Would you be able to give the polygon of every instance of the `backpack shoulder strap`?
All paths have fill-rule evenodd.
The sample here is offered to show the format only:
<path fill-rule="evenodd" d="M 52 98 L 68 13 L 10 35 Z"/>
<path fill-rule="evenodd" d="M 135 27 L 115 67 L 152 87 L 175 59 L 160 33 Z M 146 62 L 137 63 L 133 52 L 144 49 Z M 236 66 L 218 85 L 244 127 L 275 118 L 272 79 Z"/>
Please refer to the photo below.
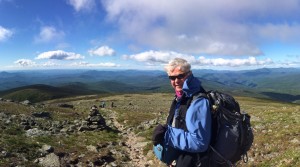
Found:
<path fill-rule="evenodd" d="M 208 93 L 202 86 L 201 87 L 200 91 L 194 94 L 192 98 L 192 101 L 190 102 L 192 102 L 197 99 L 201 97 L 205 98 L 209 100 L 209 97 L 207 93 Z"/>
<path fill-rule="evenodd" d="M 207 92 L 199 92 L 195 94 L 194 94 L 192 98 L 192 102 L 197 99 L 201 97 L 208 99 L 208 97 L 206 93 Z"/>
<path fill-rule="evenodd" d="M 205 98 L 209 100 L 209 98 L 207 94 L 205 93 L 207 92 L 197 92 L 197 94 L 196 92 L 188 102 L 187 104 L 188 108 L 191 104 L 193 102 L 197 99 L 203 97 L 201 98 Z"/>

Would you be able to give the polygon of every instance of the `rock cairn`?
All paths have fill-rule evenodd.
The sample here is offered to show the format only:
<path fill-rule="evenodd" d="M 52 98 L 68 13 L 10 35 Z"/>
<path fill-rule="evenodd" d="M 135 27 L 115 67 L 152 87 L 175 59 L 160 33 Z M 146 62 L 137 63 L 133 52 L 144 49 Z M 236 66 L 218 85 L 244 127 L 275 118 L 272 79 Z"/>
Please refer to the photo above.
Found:
<path fill-rule="evenodd" d="M 82 123 L 78 130 L 81 131 L 85 131 L 98 130 L 102 130 L 106 128 L 107 128 L 105 121 L 105 120 L 98 110 L 97 105 L 96 107 L 95 105 L 91 107 L 89 115 L 85 121 L 82 121 Z"/>
<path fill-rule="evenodd" d="M 35 112 L 30 115 L 26 115 L 22 114 L 18 115 L 12 115 L 8 113 L 0 112 L 1 127 L 6 125 L 13 124 L 17 124 L 24 130 L 25 130 L 28 137 L 32 136 L 55 135 L 63 135 L 67 133 L 71 133 L 87 131 L 99 131 L 110 128 L 106 124 L 105 118 L 101 114 L 96 106 L 92 106 L 90 110 L 89 114 L 86 119 L 80 120 L 77 119 L 73 121 L 66 120 L 62 121 L 55 121 L 51 120 L 51 113 L 45 111 L 39 112 Z"/>

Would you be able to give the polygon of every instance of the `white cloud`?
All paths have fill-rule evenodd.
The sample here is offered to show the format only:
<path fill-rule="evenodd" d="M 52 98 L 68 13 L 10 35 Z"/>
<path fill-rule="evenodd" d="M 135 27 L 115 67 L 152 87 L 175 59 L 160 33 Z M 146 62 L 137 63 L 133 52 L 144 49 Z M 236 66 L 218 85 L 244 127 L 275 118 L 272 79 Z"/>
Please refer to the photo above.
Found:
<path fill-rule="evenodd" d="M 56 66 L 57 67 L 62 65 L 60 64 L 55 63 L 53 62 L 50 61 L 46 62 L 40 65 L 40 66 L 45 67 L 55 67 Z"/>
<path fill-rule="evenodd" d="M 95 1 L 93 0 L 67 0 L 67 1 L 77 12 L 82 11 L 88 11 L 94 8 L 95 4 Z"/>
<path fill-rule="evenodd" d="M 55 41 L 61 40 L 65 35 L 66 34 L 62 31 L 57 30 L 55 27 L 49 26 L 43 26 L 45 27 L 41 27 L 41 29 L 39 35 L 35 37 L 35 42 L 38 43 L 45 43 Z"/>
<path fill-rule="evenodd" d="M 74 62 L 76 63 L 72 63 L 71 66 L 80 67 L 119 67 L 120 65 L 113 63 L 109 62 L 103 63 L 98 63 L 94 64 L 96 63 L 81 62 Z"/>
<path fill-rule="evenodd" d="M 13 63 L 23 67 L 29 67 L 36 66 L 36 63 L 31 60 L 27 59 L 20 59 L 16 61 Z"/>
<path fill-rule="evenodd" d="M 143 52 L 138 54 L 130 55 L 123 55 L 123 58 L 126 59 L 130 59 L 141 62 L 145 62 L 150 64 L 163 63 L 168 63 L 169 61 L 170 60 L 176 57 L 184 58 L 190 62 L 194 62 L 195 60 L 195 58 L 193 56 L 181 54 L 182 53 L 172 52 L 168 52 L 156 51 L 150 50 L 152 51 Z"/>
<path fill-rule="evenodd" d="M 69 60 L 84 59 L 84 56 L 82 56 L 79 54 L 78 54 L 71 52 L 67 52 L 60 50 L 55 50 L 57 51 L 52 51 L 44 52 L 38 55 L 35 59 L 50 59 L 65 60 Z"/>
<path fill-rule="evenodd" d="M 123 35 L 138 43 L 166 50 L 172 50 L 185 53 L 228 55 L 232 55 L 255 56 L 263 54 L 260 41 L 286 40 L 295 42 L 299 37 L 300 32 L 299 23 L 299 15 L 295 15 L 300 9 L 299 0 L 288 0 L 284 1 L 278 0 L 254 0 L 250 1 L 230 0 L 212 0 L 208 2 L 205 0 L 173 0 L 171 4 L 169 1 L 153 0 L 152 1 L 146 0 L 103 0 L 103 5 L 107 13 L 107 19 L 112 22 L 118 24 L 120 32 L 117 37 L 118 38 Z"/>
<path fill-rule="evenodd" d="M 115 55 L 115 51 L 111 48 L 110 48 L 107 46 L 103 46 L 95 49 L 92 49 L 88 51 L 90 55 L 105 56 L 110 56 Z"/>
<path fill-rule="evenodd" d="M 197 58 L 195 56 L 183 54 L 175 52 L 170 52 L 152 51 L 148 51 L 133 55 L 124 55 L 123 58 L 125 59 L 129 59 L 141 62 L 143 62 L 150 65 L 157 64 L 163 64 L 167 63 L 172 59 L 176 57 L 184 58 L 185 59 L 192 64 L 199 66 L 226 66 L 230 67 L 251 66 L 261 66 L 266 65 L 273 64 L 272 60 L 268 58 L 263 60 L 259 60 L 255 57 L 251 57 L 244 59 L 228 59 L 220 58 L 210 59 L 206 58 L 203 56 L 201 56 Z"/>
<path fill-rule="evenodd" d="M 114 63 L 110 62 L 96 63 L 90 63 L 82 61 L 80 62 L 76 62 L 69 64 L 60 64 L 50 61 L 42 63 L 37 63 L 31 60 L 27 59 L 20 59 L 16 61 L 13 63 L 21 67 L 26 68 L 53 68 L 51 67 L 60 68 L 67 68 L 71 67 L 82 68 L 89 67 L 93 68 L 110 67 L 120 67 L 121 65 Z"/>
<path fill-rule="evenodd" d="M 0 42 L 5 40 L 12 36 L 13 34 L 13 32 L 12 31 L 1 26 L 0 27 Z"/>
<path fill-rule="evenodd" d="M 272 64 L 275 63 L 270 59 L 268 58 L 264 60 L 256 60 L 258 59 L 254 57 L 250 57 L 246 59 L 228 59 L 220 58 L 212 59 L 208 59 L 202 56 L 200 58 L 199 56 L 197 63 L 195 63 L 196 65 L 205 66 L 227 66 L 232 67 L 249 66 L 260 66 Z"/>

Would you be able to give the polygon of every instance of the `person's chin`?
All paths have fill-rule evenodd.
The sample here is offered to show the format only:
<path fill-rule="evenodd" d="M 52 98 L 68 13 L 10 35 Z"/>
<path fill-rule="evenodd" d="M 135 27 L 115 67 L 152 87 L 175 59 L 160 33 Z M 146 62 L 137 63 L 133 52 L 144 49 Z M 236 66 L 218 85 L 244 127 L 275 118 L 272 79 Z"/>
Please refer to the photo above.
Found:
<path fill-rule="evenodd" d="M 182 91 L 182 90 L 181 86 L 180 88 L 176 87 L 176 91 Z"/>

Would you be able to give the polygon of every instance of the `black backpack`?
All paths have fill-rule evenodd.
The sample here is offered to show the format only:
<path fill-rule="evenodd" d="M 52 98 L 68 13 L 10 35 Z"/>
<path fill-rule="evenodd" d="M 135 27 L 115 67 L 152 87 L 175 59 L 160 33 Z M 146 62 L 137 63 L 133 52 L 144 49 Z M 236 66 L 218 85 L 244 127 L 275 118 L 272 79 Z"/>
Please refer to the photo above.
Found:
<path fill-rule="evenodd" d="M 246 113 L 240 111 L 240 107 L 238 102 L 230 95 L 216 91 L 209 91 L 205 93 L 199 93 L 193 96 L 193 100 L 199 97 L 203 97 L 208 99 L 210 103 L 212 115 L 212 129 L 213 129 L 210 147 L 208 154 L 211 161 L 211 166 L 234 166 L 238 161 L 242 160 L 246 163 L 248 160 L 247 152 L 250 148 L 253 142 L 254 137 L 251 126 L 250 121 L 250 116 Z"/>

